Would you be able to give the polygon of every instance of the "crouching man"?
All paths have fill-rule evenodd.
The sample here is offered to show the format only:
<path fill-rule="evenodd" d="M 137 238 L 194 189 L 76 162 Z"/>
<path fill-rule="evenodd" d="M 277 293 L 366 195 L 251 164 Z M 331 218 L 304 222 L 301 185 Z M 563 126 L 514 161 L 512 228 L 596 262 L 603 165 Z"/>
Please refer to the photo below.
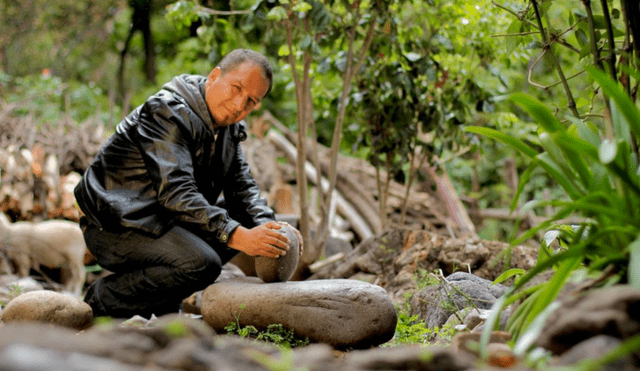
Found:
<path fill-rule="evenodd" d="M 195 75 L 183 75 L 176 77 L 119 123 L 113 136 L 107 141 L 83 176 L 75 191 L 76 200 L 84 215 L 80 222 L 88 248 L 101 266 L 114 273 L 100 279 L 88 288 L 84 300 L 92 307 L 94 315 L 127 318 L 137 314 L 147 318 L 177 311 L 182 300 L 193 292 L 204 289 L 215 281 L 223 265 L 239 252 L 254 256 L 277 257 L 287 253 L 287 238 L 276 230 L 280 228 L 273 212 L 261 197 L 239 144 L 247 137 L 244 118 L 259 105 L 272 87 L 272 70 L 266 58 L 261 54 L 241 48 L 226 55 L 207 77 Z M 224 208 L 215 205 L 221 195 L 225 196 Z"/>

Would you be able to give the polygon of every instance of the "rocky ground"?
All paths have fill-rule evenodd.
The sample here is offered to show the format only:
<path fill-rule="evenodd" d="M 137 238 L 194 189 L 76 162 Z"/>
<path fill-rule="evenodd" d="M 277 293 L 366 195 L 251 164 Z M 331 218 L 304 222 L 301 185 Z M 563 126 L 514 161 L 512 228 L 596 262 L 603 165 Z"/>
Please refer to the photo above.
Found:
<path fill-rule="evenodd" d="M 491 304 L 502 295 L 508 286 L 490 284 L 504 267 L 531 268 L 536 252 L 523 246 L 515 248 L 507 261 L 501 254 L 508 246 L 499 242 L 449 238 L 422 230 L 392 229 L 364 242 L 338 259 L 321 267 L 306 281 L 262 285 L 263 294 L 285 298 L 267 303 L 257 300 L 251 307 L 265 306 L 262 311 L 242 312 L 244 325 L 260 322 L 258 312 L 269 311 L 280 314 L 288 326 L 311 328 L 309 345 L 288 349 L 264 342 L 216 331 L 210 320 L 200 314 L 234 296 L 236 301 L 249 282 L 256 286 L 257 278 L 247 277 L 237 268 L 229 266 L 220 281 L 209 288 L 219 290 L 213 295 L 196 293 L 185 302 L 184 313 L 148 319 L 136 317 L 130 319 L 93 322 L 89 307 L 77 298 L 62 294 L 45 282 L 5 275 L 0 278 L 0 298 L 4 303 L 3 322 L 0 326 L 0 370 L 373 370 L 466 370 L 508 368 L 519 370 L 533 369 L 531 365 L 508 346 L 509 333 L 493 332 L 488 348 L 488 357 L 482 360 L 473 344 L 478 341 Z M 550 357 L 552 366 L 575 365 L 605 353 L 640 332 L 640 291 L 620 285 L 586 295 L 566 294 L 535 344 Z M 389 319 L 404 310 L 424 320 L 428 328 L 450 329 L 411 345 L 395 342 L 403 334 L 390 332 L 376 317 Z M 339 290 L 332 294 L 324 291 L 321 300 L 312 300 L 291 292 L 320 284 L 327 285 L 353 282 L 350 294 Z M 601 369 L 632 370 L 639 365 L 637 357 L 627 356 Z M 333 346 L 323 338 L 332 331 L 348 340 L 351 346 Z M 361 316 L 372 319 L 377 325 L 356 325 Z M 389 306 L 372 305 L 386 300 L 395 308 L 393 315 L 385 311 Z M 375 328 L 387 329 L 377 338 L 370 336 Z M 369 296 L 353 290 L 354 286 L 370 291 Z M 304 295 L 314 294 L 322 290 L 308 289 Z M 369 286 L 384 290 L 369 290 Z M 351 302 L 360 302 L 355 308 Z"/>

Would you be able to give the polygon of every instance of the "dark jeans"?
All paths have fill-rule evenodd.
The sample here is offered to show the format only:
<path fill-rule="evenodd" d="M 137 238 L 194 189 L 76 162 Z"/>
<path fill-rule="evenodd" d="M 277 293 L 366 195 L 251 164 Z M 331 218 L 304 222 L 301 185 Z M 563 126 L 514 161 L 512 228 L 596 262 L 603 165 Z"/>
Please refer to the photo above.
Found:
<path fill-rule="evenodd" d="M 84 236 L 88 249 L 95 257 L 99 265 L 114 273 L 100 279 L 90 286 L 84 299 L 92 308 L 94 317 L 107 316 L 118 318 L 129 318 L 136 314 L 149 319 L 152 313 L 157 316 L 178 311 L 181 301 L 196 291 L 202 290 L 214 282 L 221 272 L 221 267 L 239 252 L 222 245 L 213 238 L 207 241 L 184 228 L 176 226 L 157 239 L 131 230 L 121 233 L 111 233 L 89 223 L 84 230 Z"/>

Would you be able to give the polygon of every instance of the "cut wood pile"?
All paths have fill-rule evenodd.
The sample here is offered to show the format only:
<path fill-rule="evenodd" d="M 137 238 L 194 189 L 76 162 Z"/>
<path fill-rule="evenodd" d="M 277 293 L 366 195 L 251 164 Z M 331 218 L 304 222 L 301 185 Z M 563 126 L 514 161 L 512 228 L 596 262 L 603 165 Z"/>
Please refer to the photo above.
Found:
<path fill-rule="evenodd" d="M 40 123 L 31 115 L 22 115 L 17 113 L 19 106 L 15 104 L 10 104 L 0 100 L 0 210 L 8 215 L 14 220 L 31 220 L 64 219 L 77 221 L 79 216 L 72 191 L 83 172 L 97 152 L 105 138 L 103 124 L 91 121 L 79 124 L 68 118 L 52 123 Z"/>

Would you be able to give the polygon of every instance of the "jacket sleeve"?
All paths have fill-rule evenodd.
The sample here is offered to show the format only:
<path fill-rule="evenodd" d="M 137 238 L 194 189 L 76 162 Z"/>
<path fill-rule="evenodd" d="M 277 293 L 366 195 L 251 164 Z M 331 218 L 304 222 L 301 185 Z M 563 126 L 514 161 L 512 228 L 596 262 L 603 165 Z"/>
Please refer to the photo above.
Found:
<path fill-rule="evenodd" d="M 267 204 L 266 200 L 261 197 L 259 188 L 250 172 L 250 168 L 242 151 L 242 147 L 238 144 L 233 159 L 234 159 L 229 173 L 228 181 L 225 182 L 224 195 L 228 210 L 232 210 L 232 217 L 238 220 L 244 226 L 249 228 L 266 223 L 270 221 L 275 221 L 275 215 L 273 211 Z"/>
<path fill-rule="evenodd" d="M 193 126 L 198 117 L 188 117 L 192 114 L 180 105 L 168 105 L 161 102 L 148 101 L 141 112 L 140 121 L 135 134 L 138 145 L 150 177 L 154 185 L 159 203 L 178 220 L 206 232 L 215 233 L 220 242 L 227 243 L 231 234 L 240 223 L 231 218 L 226 210 L 211 204 L 199 190 L 195 178 L 192 151 L 196 151 L 198 147 L 199 135 L 204 135 L 201 130 L 195 130 Z"/>

